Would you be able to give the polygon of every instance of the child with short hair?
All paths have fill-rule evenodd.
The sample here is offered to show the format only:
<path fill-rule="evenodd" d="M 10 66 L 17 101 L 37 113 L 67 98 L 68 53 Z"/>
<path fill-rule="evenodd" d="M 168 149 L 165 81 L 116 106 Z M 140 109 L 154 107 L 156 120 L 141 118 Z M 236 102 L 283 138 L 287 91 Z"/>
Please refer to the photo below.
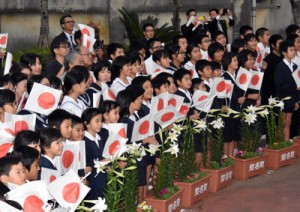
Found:
<path fill-rule="evenodd" d="M 66 111 L 62 109 L 57 109 L 48 115 L 48 126 L 52 128 L 55 128 L 59 130 L 64 140 L 70 138 L 72 129 L 72 119 L 73 115 Z"/>
<path fill-rule="evenodd" d="M 222 56 L 223 56 L 225 52 L 225 48 L 218 42 L 215 42 L 211 44 L 208 48 L 208 54 L 211 60 L 214 61 L 215 61 L 221 64 Z"/>
<path fill-rule="evenodd" d="M 196 62 L 195 68 L 199 76 L 204 82 L 206 89 L 207 92 L 211 92 L 210 91 L 212 84 L 211 82 L 212 72 L 211 66 L 209 61 L 205 60 L 200 60 Z"/>
<path fill-rule="evenodd" d="M 35 149 L 40 153 L 41 153 L 40 140 L 40 136 L 38 132 L 29 130 L 21 130 L 16 136 L 14 142 L 14 149 L 18 149 L 23 146 L 27 146 Z"/>
<path fill-rule="evenodd" d="M 103 101 L 99 108 L 100 108 L 101 111 L 103 111 L 103 123 L 102 127 L 107 129 L 107 124 L 114 123 L 118 123 L 120 116 L 120 107 L 119 103 L 118 103 L 114 101 L 108 100 L 104 100 L 106 101 Z"/>
<path fill-rule="evenodd" d="M 82 141 L 84 137 L 84 125 L 82 119 L 78 117 L 74 115 L 73 117 L 72 115 L 72 128 L 69 140 L 72 141 Z"/>
<path fill-rule="evenodd" d="M 159 76 L 158 74 L 159 78 L 166 79 L 167 79 L 167 80 L 169 83 L 168 87 L 168 91 L 169 93 L 174 94 L 176 92 L 177 88 L 174 82 L 173 75 L 169 73 L 163 72 L 164 73 L 160 73 Z M 153 85 L 153 81 L 152 79 L 152 83 Z"/>
<path fill-rule="evenodd" d="M 196 90 L 206 91 L 206 89 L 203 79 L 199 78 L 194 78 L 196 79 L 192 79 L 192 85 L 190 91 L 192 95 Z"/>
<path fill-rule="evenodd" d="M 152 78 L 152 84 L 154 91 L 154 96 L 157 96 L 162 93 L 167 92 L 168 92 L 170 84 L 170 83 L 166 77 L 165 78 L 164 73 L 162 73 L 158 74 L 153 80 Z"/>
<path fill-rule="evenodd" d="M 4 123 L 4 120 L 5 112 L 12 114 L 15 114 L 16 112 L 15 97 L 15 93 L 13 91 L 6 89 L 2 89 L 4 90 L 0 90 L 0 123 Z"/>
<path fill-rule="evenodd" d="M 196 62 L 202 58 L 200 49 L 198 45 L 194 44 L 189 44 L 187 48 L 187 53 L 186 51 L 189 60 L 184 64 L 184 68 L 187 70 L 189 70 L 191 74 L 191 78 L 197 78 L 198 76 L 197 71 L 195 67 Z"/>
<path fill-rule="evenodd" d="M 197 37 L 196 42 L 200 48 L 201 54 L 202 55 L 201 59 L 210 60 L 208 54 L 208 48 L 209 46 L 212 42 L 210 37 L 206 34 L 202 34 Z"/>

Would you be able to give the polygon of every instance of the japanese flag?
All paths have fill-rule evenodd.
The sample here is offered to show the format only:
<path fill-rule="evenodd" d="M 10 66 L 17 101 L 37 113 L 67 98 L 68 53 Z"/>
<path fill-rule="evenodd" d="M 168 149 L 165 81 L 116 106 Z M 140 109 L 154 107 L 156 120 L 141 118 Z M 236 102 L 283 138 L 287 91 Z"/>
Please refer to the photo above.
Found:
<path fill-rule="evenodd" d="M 72 169 L 73 170 L 76 172 L 78 171 L 78 153 L 75 145 L 73 145 L 70 141 L 69 144 L 65 144 L 63 150 L 63 151 L 60 158 L 61 159 L 60 163 L 61 165 L 61 173 L 64 174 L 68 172 L 68 171 Z"/>
<path fill-rule="evenodd" d="M 108 124 L 107 127 L 108 130 L 118 134 L 120 136 L 125 139 L 127 138 L 127 124 L 123 123 L 110 123 L 112 124 Z"/>
<path fill-rule="evenodd" d="M 47 185 L 51 183 L 57 179 L 57 178 L 61 176 L 60 172 L 56 170 L 46 168 L 42 167 L 41 170 L 41 179 L 43 182 L 44 180 Z"/>
<path fill-rule="evenodd" d="M 14 129 L 13 127 L 15 136 L 18 132 L 19 132 L 23 130 L 35 130 L 36 118 L 36 114 L 22 115 L 16 115 L 10 114 L 5 112 L 5 122 L 9 122 L 12 121 L 13 123 Z"/>
<path fill-rule="evenodd" d="M 61 207 L 65 207 L 66 208 L 70 207 L 72 209 L 69 211 L 75 211 L 77 207 L 87 194 L 88 193 L 90 189 L 81 182 L 79 177 L 77 173 L 76 173 L 72 170 L 71 170 L 64 175 L 58 178 L 54 181 L 48 185 L 48 190 L 50 193 L 55 199 L 59 204 Z"/>
<path fill-rule="evenodd" d="M 114 92 L 109 88 L 107 88 L 102 91 L 103 101 L 107 100 L 116 101 L 116 96 Z"/>
<path fill-rule="evenodd" d="M 39 211 L 43 211 L 47 204 L 49 194 L 48 193 L 46 183 L 43 181 L 33 181 L 26 183 L 12 190 L 6 194 L 6 196 L 8 200 L 12 200 L 18 202 L 22 207 L 24 211 L 25 212 Z"/>
<path fill-rule="evenodd" d="M 256 71 L 250 70 L 251 75 L 251 79 L 249 84 L 249 88 L 257 90 L 260 90 L 261 88 L 262 83 L 264 74 L 263 72 Z"/>
<path fill-rule="evenodd" d="M 134 142 L 142 140 L 150 136 L 154 135 L 154 122 L 150 116 L 150 114 L 148 114 L 148 115 L 142 118 L 135 122 L 133 129 L 131 140 L 131 142 Z"/>
<path fill-rule="evenodd" d="M 101 96 L 101 92 L 96 92 L 98 93 L 93 93 L 93 106 L 94 108 L 98 108 L 100 103 Z"/>
<path fill-rule="evenodd" d="M 194 107 L 198 110 L 208 113 L 210 111 L 213 101 L 216 96 L 216 94 L 211 94 L 211 95 L 199 104 L 196 106 Z"/>
<path fill-rule="evenodd" d="M 179 111 L 182 104 L 184 100 L 184 97 L 174 94 L 169 94 L 168 105 L 168 106 L 172 106 L 178 111 Z"/>
<path fill-rule="evenodd" d="M 8 33 L 0 33 L 0 48 L 2 48 L 6 49 L 7 47 L 7 45 Z"/>
<path fill-rule="evenodd" d="M 96 39 L 87 35 L 88 34 L 84 34 L 83 37 L 83 41 L 82 45 L 88 48 L 89 50 L 89 52 L 93 53 L 94 50 L 93 47 L 96 41 Z"/>
<path fill-rule="evenodd" d="M 169 94 L 168 92 L 164 92 L 164 93 L 159 94 L 161 95 L 156 96 L 151 99 L 151 103 L 150 110 L 152 114 L 155 114 L 160 111 L 168 105 Z"/>
<path fill-rule="evenodd" d="M 189 103 L 182 103 L 182 104 L 179 110 L 179 114 L 183 116 L 186 116 L 191 106 L 191 104 Z"/>
<path fill-rule="evenodd" d="M 238 73 L 236 78 L 236 82 L 237 86 L 241 88 L 242 90 L 246 91 L 250 82 L 251 78 L 251 73 L 242 67 L 240 67 L 240 70 L 239 68 Z"/>
<path fill-rule="evenodd" d="M 48 115 L 56 109 L 57 109 L 58 104 L 61 96 L 62 95 L 62 91 L 37 83 L 34 83 L 32 89 L 28 98 L 25 106 L 24 109 L 44 115 Z"/>
<path fill-rule="evenodd" d="M 297 85 L 297 87 L 300 87 L 300 69 L 299 69 L 295 71 L 294 71 L 292 75 Z"/>
<path fill-rule="evenodd" d="M 233 88 L 234 84 L 229 80 L 225 80 L 226 86 L 226 97 L 230 99 L 231 99 L 233 91 Z"/>
<path fill-rule="evenodd" d="M 155 115 L 154 119 L 161 127 L 163 129 L 176 121 L 180 118 L 182 117 L 180 113 L 173 107 L 171 106 L 167 106 Z"/>
<path fill-rule="evenodd" d="M 6 212 L 4 211 L 15 212 L 22 212 L 23 210 L 22 211 L 17 209 L 17 208 L 14 207 L 6 203 L 7 202 L 0 201 L 0 205 L 1 211 Z"/>
<path fill-rule="evenodd" d="M 7 153 L 8 153 L 10 149 L 12 149 L 14 138 L 15 138 L 13 133 L 11 129 L 9 128 L 4 127 L 6 126 L 1 126 L 0 133 L 0 158 L 5 157 Z M 5 125 L 4 123 L 3 125 Z"/>
<path fill-rule="evenodd" d="M 203 103 L 204 102 L 205 102 L 210 95 L 211 94 L 205 91 L 197 90 L 196 90 L 193 95 L 192 97 L 193 103 L 193 107 Z"/>
<path fill-rule="evenodd" d="M 85 34 L 86 35 L 92 38 L 95 38 L 95 32 L 94 28 L 91 27 L 87 25 L 83 24 L 78 24 L 78 26 L 81 31 L 82 36 L 83 38 Z"/>
<path fill-rule="evenodd" d="M 9 52 L 6 53 L 5 67 L 3 75 L 4 75 L 8 74 L 10 69 L 12 65 L 13 55 Z"/>
<path fill-rule="evenodd" d="M 226 86 L 224 78 L 220 77 L 215 77 L 212 81 L 212 93 L 216 93 L 218 98 L 226 98 Z"/>
<path fill-rule="evenodd" d="M 105 144 L 105 145 L 102 156 L 109 159 L 114 158 L 112 159 L 118 158 L 124 153 L 128 151 L 128 149 L 126 145 L 126 143 L 128 139 L 126 139 L 115 133 L 111 131 L 110 130 L 109 136 Z"/>

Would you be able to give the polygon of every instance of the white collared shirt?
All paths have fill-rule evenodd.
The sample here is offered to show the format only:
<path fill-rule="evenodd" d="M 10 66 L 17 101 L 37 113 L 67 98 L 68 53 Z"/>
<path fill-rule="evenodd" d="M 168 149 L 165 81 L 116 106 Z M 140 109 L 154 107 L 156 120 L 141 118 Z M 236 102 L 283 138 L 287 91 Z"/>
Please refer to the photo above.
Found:
<path fill-rule="evenodd" d="M 92 135 L 87 131 L 84 132 L 85 136 L 86 137 L 91 140 L 95 142 L 98 147 L 99 147 L 99 145 L 98 141 L 102 139 L 101 138 L 96 132 L 96 137 L 95 137 Z"/>
<path fill-rule="evenodd" d="M 111 89 L 114 93 L 116 95 L 121 91 L 126 89 L 127 86 L 131 84 L 132 81 L 130 77 L 128 75 L 126 78 L 128 82 L 128 84 L 125 84 L 119 77 L 114 80 L 111 86 Z"/>
<path fill-rule="evenodd" d="M 183 88 L 178 88 L 178 90 L 179 90 L 185 94 L 190 101 L 192 101 L 192 98 L 190 92 L 186 90 L 181 89 Z"/>
<path fill-rule="evenodd" d="M 191 77 L 192 79 L 197 78 L 199 77 L 197 72 L 195 68 L 195 65 L 191 63 L 193 62 L 189 61 L 184 64 L 184 68 L 188 70 L 192 70 L 193 72 L 192 76 Z"/>
<path fill-rule="evenodd" d="M 226 71 L 233 80 L 235 83 L 236 79 L 235 81 L 236 75 L 234 74 L 233 76 L 230 72 Z"/>
<path fill-rule="evenodd" d="M 61 109 L 63 109 L 79 117 L 81 117 L 82 114 L 85 109 L 87 109 L 86 105 L 79 99 L 78 98 L 76 102 L 72 97 L 65 95 L 61 104 Z"/>
<path fill-rule="evenodd" d="M 294 63 L 293 62 L 289 63 L 285 58 L 283 60 L 286 65 L 288 66 L 292 73 L 293 73 L 294 69 L 293 71 L 293 67 Z"/>
<path fill-rule="evenodd" d="M 53 159 L 46 155 L 43 155 L 43 157 L 47 158 L 52 164 L 54 167 L 57 167 L 55 162 L 54 159 Z"/>

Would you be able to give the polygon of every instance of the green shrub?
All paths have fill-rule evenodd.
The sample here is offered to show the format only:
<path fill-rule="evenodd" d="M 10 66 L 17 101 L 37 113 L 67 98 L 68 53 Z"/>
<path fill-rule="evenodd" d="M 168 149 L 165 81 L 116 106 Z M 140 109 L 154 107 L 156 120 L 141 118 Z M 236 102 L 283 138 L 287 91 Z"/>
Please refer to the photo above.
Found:
<path fill-rule="evenodd" d="M 47 64 L 52 60 L 52 56 L 51 53 L 50 48 L 43 48 L 33 47 L 31 48 L 20 50 L 15 51 L 11 54 L 13 54 L 13 61 L 18 62 L 19 62 L 22 55 L 26 53 L 34 53 L 38 55 L 41 59 L 41 61 L 44 68 L 46 64 Z"/>

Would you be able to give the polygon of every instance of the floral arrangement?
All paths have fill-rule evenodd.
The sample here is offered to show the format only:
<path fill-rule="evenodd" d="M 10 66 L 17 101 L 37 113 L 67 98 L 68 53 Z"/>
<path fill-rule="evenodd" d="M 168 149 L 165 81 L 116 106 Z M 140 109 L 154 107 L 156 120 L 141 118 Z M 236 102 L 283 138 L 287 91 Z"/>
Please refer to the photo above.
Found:
<path fill-rule="evenodd" d="M 149 205 L 147 205 L 146 201 L 143 201 L 139 207 L 139 210 L 140 208 L 142 212 L 154 212 L 153 208 Z"/>

